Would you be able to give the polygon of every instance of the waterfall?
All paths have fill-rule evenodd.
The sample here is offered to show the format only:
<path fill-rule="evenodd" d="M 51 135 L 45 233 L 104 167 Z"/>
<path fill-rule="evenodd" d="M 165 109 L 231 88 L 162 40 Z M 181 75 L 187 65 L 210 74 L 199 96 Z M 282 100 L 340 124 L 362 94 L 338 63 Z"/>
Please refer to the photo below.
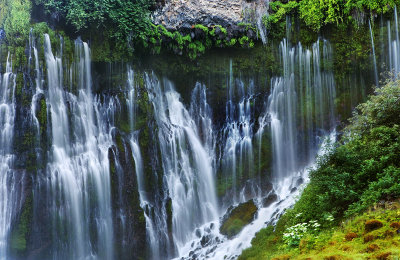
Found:
<path fill-rule="evenodd" d="M 374 72 L 375 82 L 376 86 L 379 86 L 379 82 L 378 75 L 377 65 L 375 51 L 374 37 L 371 24 L 371 20 L 369 20 L 369 27 L 371 40 L 372 52 L 373 58 Z"/>
<path fill-rule="evenodd" d="M 336 98 L 336 84 L 333 72 L 333 52 L 329 41 L 322 38 L 307 46 L 291 44 L 288 38 L 282 41 L 276 51 L 281 67 L 280 74 L 272 75 L 233 69 L 247 67 L 242 58 L 231 58 L 225 69 L 218 68 L 208 78 L 198 69 L 189 80 L 171 72 L 171 77 L 177 77 L 176 85 L 166 78 L 142 71 L 122 63 L 117 65 L 92 63 L 89 45 L 78 39 L 75 43 L 75 55 L 70 64 L 63 55 L 63 40 L 60 46 L 52 46 L 49 35 L 44 35 L 44 62 L 39 41 L 31 31 L 26 54 L 29 58 L 28 68 L 21 66 L 22 74 L 13 73 L 9 56 L 0 81 L 0 259 L 13 258 L 18 252 L 10 245 L 26 204 L 33 216 L 26 237 L 26 257 L 49 259 L 113 259 L 146 258 L 156 259 L 236 259 L 242 250 L 250 246 L 251 240 L 261 228 L 275 224 L 286 209 L 294 204 L 308 178 L 309 170 L 316 166 L 315 157 L 325 153 L 324 147 L 334 140 L 337 115 L 335 100 L 345 110 L 347 98 L 354 106 L 360 101 L 359 94 L 372 79 L 361 74 L 345 74 L 339 86 L 346 86 L 346 90 Z M 220 233 L 220 226 L 236 205 L 253 200 L 258 211 L 252 222 L 235 235 L 229 237 Z M 393 71 L 400 73 L 400 47 L 397 9 L 393 21 L 388 21 L 388 33 L 380 43 L 390 56 L 384 57 Z M 370 22 L 369 27 L 371 40 L 375 82 L 378 82 L 378 64 L 380 51 Z M 20 153 L 32 160 L 33 167 L 26 169 L 16 163 Z M 25 134 L 32 142 L 20 147 L 12 144 Z M 18 74 L 27 82 L 19 86 Z M 277 199 L 266 205 L 270 194 Z M 164 73 L 164 67 L 157 63 L 156 68 Z M 196 78 L 202 78 L 200 82 L 186 83 Z M 260 35 L 264 42 L 266 33 L 260 30 Z M 269 0 L 261 0 L 257 3 L 267 4 Z M 24 102 L 32 96 L 32 103 Z M 23 190 L 25 178 L 29 182 Z M 262 26 L 260 18 L 257 25 Z"/>
<path fill-rule="evenodd" d="M 36 40 L 31 29 L 29 36 L 29 64 L 30 66 L 33 57 L 35 62 L 34 64 L 35 78 L 35 92 L 32 99 L 31 112 L 33 121 L 35 126 L 36 126 L 37 134 L 38 136 L 40 133 L 40 126 L 39 121 L 36 116 L 36 114 L 38 109 L 37 107 L 39 98 L 43 95 L 42 82 L 42 75 L 41 70 L 39 64 L 39 58 L 38 51 L 36 45 Z M 32 51 L 34 56 L 32 57 Z"/>
<path fill-rule="evenodd" d="M 268 16 L 269 2 L 269 0 L 261 0 L 256 8 L 256 23 L 258 31 L 259 34 L 263 44 L 266 44 L 267 42 L 267 30 L 265 27 L 263 19 L 266 17 L 264 16 Z"/>
<path fill-rule="evenodd" d="M 1 128 L 0 135 L 0 259 L 6 259 L 6 255 L 10 229 L 15 216 L 14 214 L 20 207 L 19 203 L 17 200 L 18 194 L 16 177 L 11 168 L 14 158 L 12 151 L 12 145 L 14 133 L 15 109 L 15 101 L 14 94 L 16 85 L 15 80 L 15 75 L 12 71 L 12 65 L 10 59 L 10 55 L 8 55 L 5 72 L 0 79 L 0 130 Z"/>
<path fill-rule="evenodd" d="M 52 135 L 52 143 L 50 161 L 47 168 L 48 173 L 49 207 L 53 216 L 53 258 L 89 259 L 94 258 L 113 259 L 113 229 L 111 213 L 110 188 L 108 150 L 112 143 L 111 137 L 99 111 L 99 104 L 92 95 L 91 64 L 89 46 L 77 39 L 75 46 L 77 62 L 74 64 L 77 77 L 77 96 L 64 90 L 62 58 L 53 55 L 50 39 L 46 33 L 45 38 L 45 57 L 47 68 L 48 92 L 48 107 L 50 107 Z"/>
<path fill-rule="evenodd" d="M 287 40 L 282 40 L 279 49 L 283 70 L 283 76 L 271 78 L 271 92 L 266 102 L 264 114 L 259 118 L 259 127 L 256 133 L 252 132 L 254 114 L 251 110 L 251 105 L 253 92 L 251 83 L 246 93 L 241 80 L 237 80 L 235 85 L 231 74 L 228 86 L 228 99 L 226 113 L 226 119 L 227 123 L 223 131 L 227 137 L 227 142 L 223 144 L 224 150 L 237 152 L 228 154 L 234 162 L 241 162 L 241 152 L 246 151 L 243 147 L 250 146 L 249 151 L 253 151 L 252 141 L 256 139 L 261 147 L 262 136 L 269 130 L 272 144 L 273 168 L 272 189 L 269 194 L 255 196 L 255 202 L 259 208 L 256 219 L 230 240 L 219 233 L 219 229 L 212 229 L 213 224 L 219 226 L 219 223 L 205 224 L 199 232 L 205 235 L 194 240 L 186 246 L 184 259 L 191 259 L 191 254 L 195 253 L 197 257 L 212 259 L 236 259 L 242 250 L 250 246 L 250 241 L 259 230 L 267 225 L 274 224 L 288 207 L 292 206 L 302 190 L 300 185 L 307 181 L 310 169 L 316 167 L 315 160 L 318 153 L 321 155 L 326 152 L 324 147 L 335 140 L 335 83 L 331 64 L 333 60 L 331 47 L 327 40 L 319 40 L 313 44 L 310 49 L 303 48 L 300 43 L 294 47 L 290 46 Z M 270 194 L 275 194 L 278 199 L 264 208 L 263 199 Z M 239 99 L 233 98 L 233 86 L 238 87 Z M 205 237 L 208 241 L 204 247 L 202 242 Z M 251 163 L 255 163 L 258 158 L 253 157 Z"/>
<path fill-rule="evenodd" d="M 281 179 L 296 171 L 301 164 L 314 158 L 316 147 L 318 142 L 317 137 L 331 131 L 335 124 L 334 102 L 335 96 L 335 86 L 333 73 L 330 68 L 323 68 L 322 62 L 326 67 L 332 60 L 331 55 L 332 51 L 329 44 L 325 39 L 322 43 L 323 47 L 323 56 L 320 49 L 321 43 L 319 39 L 312 47 L 312 50 L 304 50 L 300 43 L 295 47 L 289 47 L 287 40 L 283 40 L 280 45 L 280 50 L 283 62 L 284 72 L 284 76 L 271 79 L 271 93 L 268 99 L 268 112 L 271 122 L 271 131 L 274 162 L 274 171 L 276 179 Z"/>
<path fill-rule="evenodd" d="M 147 239 L 150 245 L 152 259 L 160 259 L 160 239 L 168 240 L 168 237 L 158 237 L 159 230 L 162 234 L 167 228 L 166 221 L 162 218 L 166 216 L 162 214 L 156 214 L 157 216 L 153 219 L 149 214 L 149 210 L 154 207 L 147 196 L 147 193 L 145 189 L 144 178 L 143 162 L 140 145 L 138 139 L 138 132 L 133 129 L 135 129 L 137 100 L 139 97 L 137 91 L 137 87 L 135 83 L 135 73 L 130 66 L 128 67 L 127 74 L 127 83 L 128 89 L 126 101 L 127 101 L 130 127 L 132 131 L 130 138 L 130 144 L 135 164 L 135 169 L 138 186 L 138 190 L 140 199 L 140 207 L 144 210 L 144 214 L 146 223 Z"/>
<path fill-rule="evenodd" d="M 388 32 L 388 43 L 389 63 L 389 67 L 390 71 L 394 73 L 397 77 L 397 75 L 400 71 L 400 43 L 399 28 L 398 19 L 397 6 L 395 6 L 394 11 L 394 26 L 390 26 L 392 25 L 390 21 L 387 22 Z M 392 37 L 393 29 L 393 27 L 394 27 L 394 37 Z"/>
<path fill-rule="evenodd" d="M 232 60 L 230 60 L 230 72 L 227 84 L 228 86 L 228 99 L 226 105 L 226 114 L 225 125 L 223 128 L 223 138 L 224 142 L 222 158 L 222 167 L 225 174 L 226 183 L 231 183 L 232 187 L 232 194 L 228 195 L 230 199 L 227 203 L 230 205 L 246 201 L 246 197 L 244 194 L 244 189 L 238 189 L 244 181 L 254 177 L 254 160 L 252 138 L 253 140 L 253 113 L 251 105 L 254 101 L 254 83 L 250 80 L 247 85 L 240 79 L 234 79 L 232 69 Z"/>
<path fill-rule="evenodd" d="M 182 249 L 193 237 L 193 231 L 202 224 L 209 222 L 218 218 L 217 203 L 214 179 L 214 171 L 212 165 L 212 159 L 206 151 L 212 149 L 205 146 L 208 144 L 202 141 L 199 135 L 199 128 L 192 116 L 180 100 L 180 95 L 175 91 L 172 83 L 164 78 L 162 84 L 157 80 L 148 80 L 147 87 L 150 99 L 153 104 L 156 119 L 159 129 L 159 141 L 161 150 L 164 175 L 169 196 L 172 203 L 172 232 L 174 242 L 179 255 L 182 254 Z"/>

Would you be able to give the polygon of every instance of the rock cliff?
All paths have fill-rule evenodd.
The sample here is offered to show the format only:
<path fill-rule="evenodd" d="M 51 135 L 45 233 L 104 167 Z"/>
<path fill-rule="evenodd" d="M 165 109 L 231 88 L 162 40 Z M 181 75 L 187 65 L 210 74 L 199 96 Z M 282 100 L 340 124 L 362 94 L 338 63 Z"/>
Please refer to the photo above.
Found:
<path fill-rule="evenodd" d="M 228 27 L 242 23 L 249 23 L 258 27 L 258 29 L 264 31 L 261 21 L 263 16 L 267 14 L 269 0 L 252 0 L 248 1 L 244 0 L 167 0 L 164 2 L 160 3 L 159 7 L 153 14 L 153 18 L 152 19 L 155 24 L 161 24 L 169 30 L 176 30 L 180 31 L 189 29 L 196 24 L 201 24 L 209 27 L 215 25 L 220 25 L 224 27 Z M 262 39 L 264 35 L 260 33 Z"/>

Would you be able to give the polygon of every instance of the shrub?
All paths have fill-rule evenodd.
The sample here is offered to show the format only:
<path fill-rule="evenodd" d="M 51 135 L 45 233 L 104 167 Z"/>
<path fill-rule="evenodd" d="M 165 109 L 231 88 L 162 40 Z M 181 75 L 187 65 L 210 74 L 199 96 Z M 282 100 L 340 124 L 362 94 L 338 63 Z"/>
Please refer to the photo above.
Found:
<path fill-rule="evenodd" d="M 296 247 L 300 245 L 300 242 L 303 237 L 307 234 L 317 234 L 321 226 L 317 221 L 313 220 L 307 223 L 300 223 L 290 227 L 288 227 L 283 235 L 283 240 L 286 245 L 290 247 Z"/>
<path fill-rule="evenodd" d="M 304 23 L 315 31 L 319 31 L 322 26 L 328 24 L 353 23 L 357 24 L 357 18 L 355 14 L 361 12 L 373 14 L 379 14 L 388 12 L 396 5 L 400 4 L 400 0 L 322 0 L 318 1 L 312 0 L 306 0 L 298 1 L 293 0 L 289 1 L 275 1 L 270 3 L 270 9 L 272 10 L 273 14 L 265 18 L 264 21 L 269 29 L 274 24 L 278 24 L 284 20 L 288 14 L 298 14 Z M 285 4 L 281 2 L 286 2 Z"/>
<path fill-rule="evenodd" d="M 77 31 L 90 27 L 88 26 L 107 28 L 113 28 L 112 35 L 115 38 L 120 40 L 141 39 L 145 39 L 151 29 L 150 17 L 150 13 L 149 9 L 152 2 L 148 0 L 130 0 L 126 1 L 120 0 L 67 0 L 63 1 L 47 0 L 36 0 L 36 4 L 43 4 L 48 12 L 55 13 L 65 18 L 67 22 L 74 26 Z"/>
<path fill-rule="evenodd" d="M 12 45 L 24 45 L 28 35 L 29 34 L 30 22 L 31 2 L 28 0 L 9 0 L 3 1 L 0 5 L 0 26 L 3 27 L 6 33 L 7 41 Z"/>

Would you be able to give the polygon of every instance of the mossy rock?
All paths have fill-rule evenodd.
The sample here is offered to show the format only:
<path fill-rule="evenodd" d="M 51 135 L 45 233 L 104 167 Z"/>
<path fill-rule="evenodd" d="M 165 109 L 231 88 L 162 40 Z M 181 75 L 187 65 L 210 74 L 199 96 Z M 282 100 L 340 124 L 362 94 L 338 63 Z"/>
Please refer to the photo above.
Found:
<path fill-rule="evenodd" d="M 222 224 L 220 228 L 220 232 L 225 235 L 229 238 L 231 238 L 239 233 L 244 227 L 252 222 L 257 212 L 257 206 L 255 205 L 253 199 L 249 201 L 244 203 L 239 204 L 237 207 L 233 208 L 233 207 L 229 208 L 222 220 Z"/>
<path fill-rule="evenodd" d="M 334 255 L 330 256 L 327 256 L 322 259 L 326 260 L 339 260 L 346 259 L 346 258 L 340 255 Z"/>
<path fill-rule="evenodd" d="M 400 229 L 400 222 L 394 222 L 390 224 L 390 226 L 391 228 Z"/>
<path fill-rule="evenodd" d="M 368 253 L 374 252 L 379 250 L 381 248 L 376 244 L 372 244 L 368 245 L 365 251 Z"/>
<path fill-rule="evenodd" d="M 375 240 L 375 237 L 372 235 L 366 235 L 366 237 L 365 235 L 363 239 L 364 243 L 372 242 L 371 241 Z"/>
<path fill-rule="evenodd" d="M 350 232 L 346 234 L 345 239 L 347 241 L 351 241 L 359 236 L 357 234 L 353 232 Z"/>
<path fill-rule="evenodd" d="M 32 206 L 33 200 L 32 195 L 29 195 L 26 199 L 24 204 L 22 208 L 22 212 L 11 233 L 10 240 L 10 250 L 12 255 L 20 257 L 24 257 L 27 251 L 28 241 L 30 235 L 31 229 L 31 222 L 33 211 L 33 204 Z"/>
<path fill-rule="evenodd" d="M 291 256 L 289 255 L 281 255 L 283 256 L 279 256 L 272 259 L 273 260 L 290 260 L 291 258 Z"/>
<path fill-rule="evenodd" d="M 390 252 L 386 252 L 378 254 L 374 257 L 379 260 L 383 260 L 390 259 L 390 256 L 393 254 Z"/>
<path fill-rule="evenodd" d="M 380 228 L 383 227 L 383 223 L 381 221 L 377 220 L 369 220 L 365 222 L 365 232 L 367 233 Z"/>

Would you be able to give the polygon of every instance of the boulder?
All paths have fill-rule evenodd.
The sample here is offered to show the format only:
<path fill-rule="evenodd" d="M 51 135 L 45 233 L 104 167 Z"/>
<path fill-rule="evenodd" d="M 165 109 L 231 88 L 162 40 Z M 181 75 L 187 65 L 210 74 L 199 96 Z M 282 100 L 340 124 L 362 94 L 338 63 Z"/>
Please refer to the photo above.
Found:
<path fill-rule="evenodd" d="M 253 200 L 240 204 L 235 207 L 230 207 L 227 212 L 222 219 L 222 223 L 220 229 L 220 233 L 227 236 L 229 238 L 231 238 L 238 234 L 245 226 L 251 223 L 254 219 L 258 209 Z"/>
<path fill-rule="evenodd" d="M 274 193 L 270 193 L 267 197 L 263 198 L 262 203 L 263 207 L 269 207 L 270 205 L 278 200 L 278 196 Z"/>
<path fill-rule="evenodd" d="M 367 233 L 374 230 L 381 228 L 383 225 L 383 223 L 381 221 L 373 219 L 374 220 L 369 220 L 365 222 L 365 232 Z"/>

